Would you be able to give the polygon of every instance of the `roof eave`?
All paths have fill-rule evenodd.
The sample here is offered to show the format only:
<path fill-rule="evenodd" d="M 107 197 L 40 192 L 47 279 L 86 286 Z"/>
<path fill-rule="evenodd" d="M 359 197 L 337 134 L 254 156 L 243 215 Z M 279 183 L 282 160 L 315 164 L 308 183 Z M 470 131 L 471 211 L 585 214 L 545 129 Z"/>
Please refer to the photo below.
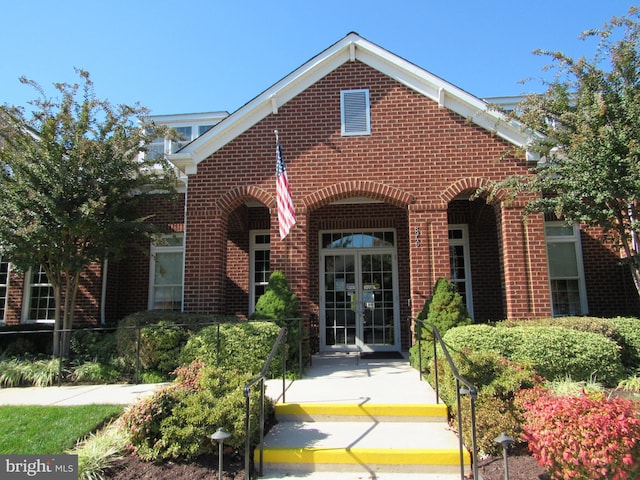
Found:
<path fill-rule="evenodd" d="M 380 71 L 406 86 L 435 101 L 443 108 L 448 108 L 517 147 L 525 148 L 530 142 L 531 137 L 512 121 L 508 121 L 500 112 L 495 111 L 484 101 L 353 33 L 352 33 L 313 58 L 227 117 L 178 153 L 170 156 L 170 160 L 187 174 L 195 173 L 198 164 L 270 114 L 277 113 L 279 107 L 346 62 L 358 60 Z"/>

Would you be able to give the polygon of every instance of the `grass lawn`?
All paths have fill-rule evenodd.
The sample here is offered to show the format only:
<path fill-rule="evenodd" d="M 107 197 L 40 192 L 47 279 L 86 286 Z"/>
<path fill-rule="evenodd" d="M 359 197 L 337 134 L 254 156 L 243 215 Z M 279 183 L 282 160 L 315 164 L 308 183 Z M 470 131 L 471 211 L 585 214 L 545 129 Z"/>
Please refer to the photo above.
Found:
<path fill-rule="evenodd" d="M 120 405 L 87 405 L 83 406 L 0 406 L 0 454 L 59 454 L 74 447 L 77 441 L 83 438 L 123 412 L 124 407 Z"/>

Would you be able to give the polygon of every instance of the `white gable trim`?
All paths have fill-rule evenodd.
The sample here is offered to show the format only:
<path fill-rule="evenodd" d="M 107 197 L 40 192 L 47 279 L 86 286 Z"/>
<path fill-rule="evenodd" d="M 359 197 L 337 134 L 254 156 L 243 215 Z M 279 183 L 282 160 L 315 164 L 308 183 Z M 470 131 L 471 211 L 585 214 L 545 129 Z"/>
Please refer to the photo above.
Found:
<path fill-rule="evenodd" d="M 304 64 L 216 125 L 210 130 L 186 146 L 179 152 L 170 156 L 170 160 L 186 174 L 195 174 L 199 163 L 269 115 L 277 112 L 279 106 L 283 105 L 346 62 L 358 60 L 436 102 L 443 108 L 448 108 L 518 147 L 523 147 L 528 144 L 530 137 L 525 134 L 516 122 L 507 122 L 500 113 L 491 109 L 487 103 L 417 66 L 373 44 L 354 33 L 350 33 L 341 40 Z"/>

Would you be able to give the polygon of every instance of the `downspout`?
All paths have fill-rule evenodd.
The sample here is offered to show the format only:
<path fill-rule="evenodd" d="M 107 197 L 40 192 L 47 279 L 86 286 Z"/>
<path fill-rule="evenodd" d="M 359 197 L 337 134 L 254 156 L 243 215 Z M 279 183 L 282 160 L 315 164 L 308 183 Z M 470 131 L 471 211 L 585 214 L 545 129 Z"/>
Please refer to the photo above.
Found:
<path fill-rule="evenodd" d="M 184 207 L 183 230 L 183 258 L 182 287 L 181 312 L 184 313 L 185 288 L 186 260 L 187 233 L 187 215 L 188 193 L 188 176 L 184 175 L 186 176 L 185 181 Z"/>

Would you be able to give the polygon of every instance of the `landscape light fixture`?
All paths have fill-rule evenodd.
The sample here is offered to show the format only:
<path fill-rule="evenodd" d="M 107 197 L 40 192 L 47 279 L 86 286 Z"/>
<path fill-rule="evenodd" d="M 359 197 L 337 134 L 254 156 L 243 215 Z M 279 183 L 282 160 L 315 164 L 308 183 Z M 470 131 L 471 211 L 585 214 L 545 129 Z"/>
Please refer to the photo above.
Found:
<path fill-rule="evenodd" d="M 508 459 L 507 448 L 516 441 L 512 438 L 508 436 L 503 431 L 500 436 L 496 437 L 494 440 L 496 443 L 501 444 L 503 448 L 504 470 L 504 479 L 509 480 Z"/>
<path fill-rule="evenodd" d="M 218 480 L 222 480 L 223 460 L 223 445 L 224 441 L 232 435 L 221 427 L 211 436 L 211 440 L 218 443 L 219 447 L 219 454 L 218 452 L 219 459 L 218 476 Z"/>

